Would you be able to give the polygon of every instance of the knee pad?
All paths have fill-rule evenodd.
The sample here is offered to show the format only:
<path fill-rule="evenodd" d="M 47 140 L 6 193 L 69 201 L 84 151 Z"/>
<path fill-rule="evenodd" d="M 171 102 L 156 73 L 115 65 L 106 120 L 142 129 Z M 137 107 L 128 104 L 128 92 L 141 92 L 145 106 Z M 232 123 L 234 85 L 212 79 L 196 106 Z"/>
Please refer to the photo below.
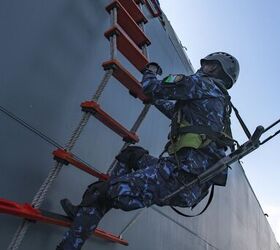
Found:
<path fill-rule="evenodd" d="M 80 205 L 80 206 L 85 207 L 95 207 L 103 204 L 105 205 L 107 198 L 106 200 L 106 195 L 108 188 L 108 182 L 106 181 L 97 181 L 90 185 L 89 185 L 87 189 L 83 195 L 82 201 Z"/>
<path fill-rule="evenodd" d="M 128 147 L 121 151 L 116 157 L 117 160 L 125 164 L 131 169 L 133 169 L 136 165 L 139 160 L 146 154 L 150 154 L 148 153 L 150 152 L 141 147 L 137 146 L 128 146 Z"/>

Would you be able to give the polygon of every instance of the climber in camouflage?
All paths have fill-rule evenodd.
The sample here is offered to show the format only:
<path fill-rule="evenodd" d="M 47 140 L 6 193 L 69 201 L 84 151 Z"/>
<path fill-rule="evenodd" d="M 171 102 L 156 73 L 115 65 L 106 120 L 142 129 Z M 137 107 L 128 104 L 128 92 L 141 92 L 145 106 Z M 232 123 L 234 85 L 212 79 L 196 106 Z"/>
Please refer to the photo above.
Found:
<path fill-rule="evenodd" d="M 239 63 L 233 56 L 223 52 L 215 52 L 201 60 L 201 68 L 194 74 L 190 76 L 180 75 L 170 75 L 160 81 L 157 77 L 162 71 L 159 65 L 155 63 L 148 64 L 143 72 L 142 84 L 144 93 L 150 98 L 152 103 L 171 120 L 171 131 L 168 136 L 169 142 L 164 149 L 169 156 L 156 158 L 148 154 L 147 150 L 137 146 L 129 146 L 116 156 L 118 162 L 108 181 L 98 181 L 88 187 L 79 206 L 73 206 L 68 199 L 62 200 L 62 206 L 67 214 L 73 218 L 73 224 L 56 250 L 79 250 L 97 226 L 102 217 L 112 208 L 128 211 L 150 206 L 154 204 L 161 206 L 168 205 L 184 207 L 193 207 L 206 196 L 211 185 L 226 185 L 227 170 L 222 173 L 214 179 L 203 184 L 197 184 L 188 189 L 186 189 L 169 199 L 164 198 L 193 179 L 223 157 L 229 143 L 226 142 L 223 132 L 229 133 L 229 97 L 227 90 L 236 82 L 239 72 Z"/>

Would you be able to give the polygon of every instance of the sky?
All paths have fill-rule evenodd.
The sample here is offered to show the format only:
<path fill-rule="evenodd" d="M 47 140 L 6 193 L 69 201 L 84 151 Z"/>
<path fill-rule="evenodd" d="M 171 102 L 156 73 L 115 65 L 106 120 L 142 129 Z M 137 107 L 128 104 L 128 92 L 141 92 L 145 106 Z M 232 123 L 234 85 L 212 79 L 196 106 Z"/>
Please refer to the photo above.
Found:
<path fill-rule="evenodd" d="M 277 74 L 280 69 L 280 25 L 280 0 L 265 1 L 255 0 L 239 0 L 231 1 L 213 0 L 209 1 L 201 0 L 178 0 L 174 1 L 168 0 L 160 0 L 161 6 L 168 18 L 182 43 L 187 49 L 187 53 L 195 69 L 199 69 L 199 60 L 209 54 L 216 51 L 225 51 L 235 56 L 239 61 L 241 70 L 238 81 L 231 91 L 232 101 L 238 109 L 248 127 L 251 132 L 259 125 L 266 127 L 280 118 L 279 102 L 280 98 L 280 81 Z M 280 196 L 278 192 L 280 188 L 280 156 L 279 152 L 280 144 L 280 135 L 248 156 L 242 159 L 243 167 L 253 189 L 265 213 L 269 214 L 268 218 L 278 242 L 280 242 Z M 240 142 L 244 142 L 246 137 L 235 118 L 232 118 L 232 128 L 234 137 Z M 280 126 L 280 125 L 266 135 L 272 135 Z M 265 134 L 262 139 L 266 138 Z"/>

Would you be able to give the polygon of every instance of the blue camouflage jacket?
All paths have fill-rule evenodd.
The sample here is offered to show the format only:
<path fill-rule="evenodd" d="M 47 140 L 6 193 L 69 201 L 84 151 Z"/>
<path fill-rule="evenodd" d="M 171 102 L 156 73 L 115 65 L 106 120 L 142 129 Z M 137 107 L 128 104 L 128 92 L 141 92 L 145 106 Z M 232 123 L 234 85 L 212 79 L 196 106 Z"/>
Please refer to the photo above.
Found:
<path fill-rule="evenodd" d="M 228 92 L 221 87 L 223 83 L 222 80 L 211 77 L 207 75 L 200 70 L 199 70 L 194 74 L 189 76 L 181 75 L 174 82 L 166 84 L 164 80 L 158 80 L 155 74 L 150 71 L 146 71 L 143 76 L 142 84 L 144 93 L 151 98 L 153 104 L 164 114 L 171 120 L 176 114 L 176 105 L 180 104 L 182 118 L 193 125 L 209 126 L 213 131 L 222 132 L 225 126 L 224 122 L 225 110 L 227 102 L 226 98 L 229 98 Z M 209 145 L 202 149 L 196 149 L 194 154 L 203 153 L 208 159 L 212 159 L 209 164 L 212 164 L 216 161 L 225 156 L 225 148 L 218 145 L 212 141 Z M 216 184 L 221 185 L 225 185 L 227 172 L 225 170 L 216 180 Z M 193 149 L 188 149 L 187 155 Z M 186 170 L 191 172 L 193 170 Z"/>

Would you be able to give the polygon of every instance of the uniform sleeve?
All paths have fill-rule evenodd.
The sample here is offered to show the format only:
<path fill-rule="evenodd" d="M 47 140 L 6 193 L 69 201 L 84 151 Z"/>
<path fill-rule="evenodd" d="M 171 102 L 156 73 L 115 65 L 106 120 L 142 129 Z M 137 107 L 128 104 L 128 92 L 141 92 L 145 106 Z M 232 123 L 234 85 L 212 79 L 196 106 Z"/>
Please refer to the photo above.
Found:
<path fill-rule="evenodd" d="M 203 82 L 202 78 L 196 75 L 188 76 L 180 75 L 182 76 L 181 80 L 171 83 L 166 84 L 165 82 L 157 79 L 155 74 L 149 71 L 146 71 L 143 76 L 142 84 L 144 93 L 148 96 L 153 100 L 161 99 L 166 100 L 185 100 L 200 99 L 209 97 L 213 97 L 211 92 L 216 87 L 208 83 Z"/>
<path fill-rule="evenodd" d="M 174 112 L 175 103 L 172 101 L 170 101 L 159 99 L 158 100 L 154 100 L 153 104 L 154 104 L 156 108 L 168 118 L 171 119 L 173 117 L 175 110 Z"/>

